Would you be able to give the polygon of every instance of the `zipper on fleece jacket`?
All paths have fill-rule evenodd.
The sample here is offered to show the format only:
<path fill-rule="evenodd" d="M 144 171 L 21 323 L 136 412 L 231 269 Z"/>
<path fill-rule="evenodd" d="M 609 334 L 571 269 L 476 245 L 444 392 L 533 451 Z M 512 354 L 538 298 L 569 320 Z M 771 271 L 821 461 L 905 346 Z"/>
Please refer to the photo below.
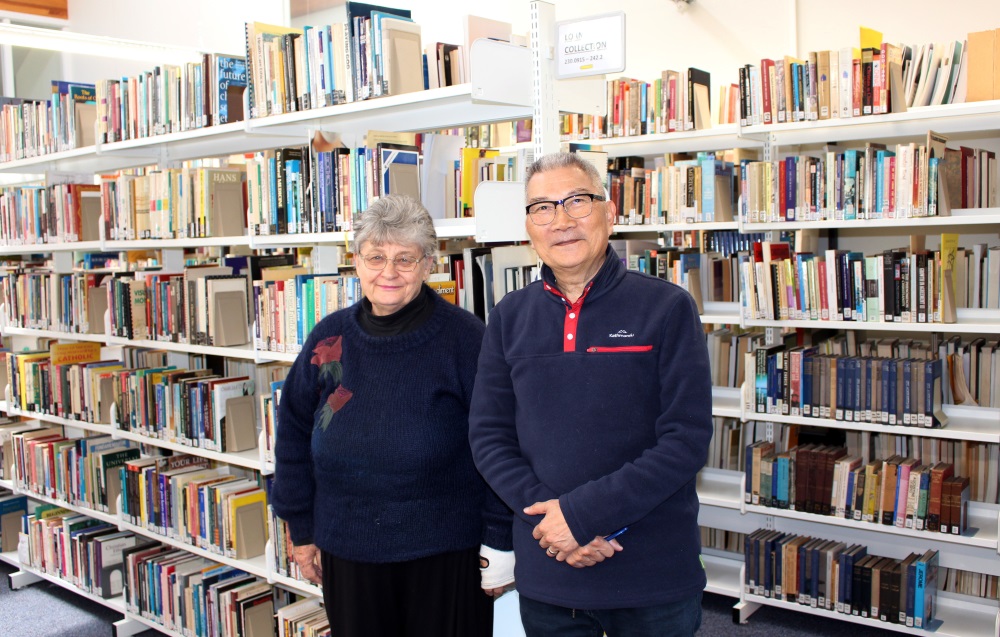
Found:
<path fill-rule="evenodd" d="M 641 352 L 651 351 L 654 347 L 651 345 L 632 345 L 628 346 L 596 346 L 588 347 L 586 351 L 589 353 L 618 353 Z"/>

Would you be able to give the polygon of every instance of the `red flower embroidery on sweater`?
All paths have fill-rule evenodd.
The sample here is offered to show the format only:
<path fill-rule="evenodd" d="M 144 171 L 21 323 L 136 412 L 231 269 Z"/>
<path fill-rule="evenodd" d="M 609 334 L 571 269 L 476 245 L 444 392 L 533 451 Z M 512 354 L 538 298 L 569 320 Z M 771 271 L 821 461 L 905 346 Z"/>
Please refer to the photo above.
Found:
<path fill-rule="evenodd" d="M 341 385 L 336 388 L 329 396 L 323 407 L 319 422 L 320 427 L 325 431 L 331 421 L 334 414 L 342 408 L 353 397 L 353 392 Z"/>
<path fill-rule="evenodd" d="M 332 410 L 334 414 L 341 409 L 350 399 L 353 395 L 352 391 L 346 388 L 341 385 L 328 397 L 327 404 Z"/>
<path fill-rule="evenodd" d="M 318 344 L 313 350 L 314 355 L 311 359 L 311 364 L 322 367 L 323 365 L 334 361 L 339 362 L 342 354 L 342 337 L 338 335 L 326 338 Z"/>

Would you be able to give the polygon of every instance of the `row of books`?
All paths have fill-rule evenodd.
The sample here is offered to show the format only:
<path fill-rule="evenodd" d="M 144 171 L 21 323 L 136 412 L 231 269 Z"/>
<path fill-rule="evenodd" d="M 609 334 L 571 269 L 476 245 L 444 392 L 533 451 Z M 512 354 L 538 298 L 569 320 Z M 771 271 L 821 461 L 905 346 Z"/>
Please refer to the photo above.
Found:
<path fill-rule="evenodd" d="M 134 367 L 119 359 L 102 360 L 100 343 L 52 343 L 49 351 L 6 354 L 6 371 L 11 384 L 12 401 L 25 411 L 100 424 L 114 424 L 121 430 L 159 440 L 220 452 L 238 452 L 256 448 L 266 405 L 262 401 L 279 386 L 287 373 L 286 364 L 244 365 L 252 369 L 214 370 L 210 368 L 189 368 L 176 364 L 162 364 L 149 367 Z M 255 391 L 260 382 L 260 395 Z"/>
<path fill-rule="evenodd" d="M 473 215 L 473 195 L 478 184 L 485 180 L 515 181 L 531 159 L 523 153 L 503 153 L 488 149 L 458 146 L 463 139 L 455 135 L 423 135 L 424 148 L 432 163 L 424 176 L 424 157 L 417 146 L 409 143 L 413 135 L 387 137 L 398 141 L 375 141 L 377 133 L 370 134 L 371 146 L 348 149 L 317 133 L 311 145 L 258 152 L 245 159 L 246 166 L 133 169 L 103 178 L 100 184 L 63 184 L 8 187 L 0 190 L 0 245 L 16 246 L 79 241 L 160 239 L 350 231 L 354 221 L 379 195 L 406 194 L 419 200 L 424 190 L 433 215 L 441 218 Z"/>
<path fill-rule="evenodd" d="M 845 447 L 808 444 L 795 446 L 785 452 L 777 452 L 774 443 L 763 441 L 746 447 L 746 485 L 744 499 L 747 503 L 922 531 L 964 535 L 968 529 L 968 506 L 971 496 L 970 477 L 956 476 L 951 463 L 922 464 L 919 460 L 896 455 L 867 462 L 859 455 L 849 455 Z"/>
<path fill-rule="evenodd" d="M 116 502 L 120 489 L 119 469 L 129 457 L 136 458 L 140 455 L 137 445 L 127 440 L 115 440 L 108 436 L 96 436 L 72 439 L 65 436 L 62 428 L 20 425 L 6 429 L 4 433 L 4 462 L 15 469 L 13 478 L 19 491 L 35 493 L 67 503 L 72 506 L 110 513 L 117 513 Z"/>
<path fill-rule="evenodd" d="M 290 604 L 277 611 L 275 618 L 279 633 L 283 637 L 292 635 L 306 637 L 328 637 L 332 635 L 326 610 L 317 598 L 305 598 Z"/>
<path fill-rule="evenodd" d="M 862 457 L 865 462 L 895 455 L 916 458 L 920 463 L 931 466 L 942 462 L 955 466 L 955 474 L 970 477 L 971 501 L 993 504 L 998 503 L 998 478 L 997 471 L 1000 466 L 1000 445 L 995 443 L 898 435 L 883 432 L 843 431 L 843 443 L 837 438 L 818 441 L 837 446 L 846 444 L 849 455 Z M 784 445 L 780 449 L 790 449 L 792 445 Z"/>
<path fill-rule="evenodd" d="M 135 169 L 102 179 L 100 190 L 101 219 L 104 225 L 103 237 L 113 240 L 192 238 L 231 236 L 244 236 L 246 226 L 247 174 L 243 167 L 185 167 L 176 169 Z"/>
<path fill-rule="evenodd" d="M 421 90 L 425 88 L 420 26 L 411 20 L 410 11 L 353 3 L 345 8 L 345 19 L 329 25 L 299 29 L 252 22 L 246 24 L 246 54 L 250 78 L 249 98 L 252 117 L 260 117 Z M 445 67 L 445 80 L 453 80 L 453 69 L 465 72 L 459 57 L 452 65 L 450 58 L 458 53 L 454 48 L 441 55 L 440 61 Z"/>
<path fill-rule="evenodd" d="M 532 119 L 509 122 L 502 122 L 469 126 L 462 129 L 454 129 L 450 131 L 438 131 L 442 134 L 448 133 L 465 137 L 465 146 L 469 148 L 493 148 L 513 146 L 517 144 L 530 142 L 532 138 Z"/>
<path fill-rule="evenodd" d="M 746 377 L 755 379 L 752 404 L 747 395 L 748 410 L 762 415 L 775 414 L 832 419 L 843 421 L 924 427 L 944 427 L 949 421 L 942 408 L 942 359 L 919 360 L 915 359 L 823 356 L 811 348 L 784 349 L 783 345 L 758 348 L 744 358 L 747 368 Z"/>
<path fill-rule="evenodd" d="M 958 249 L 958 235 L 942 235 L 943 250 L 927 251 L 918 246 L 916 250 L 894 249 L 871 255 L 845 250 L 827 250 L 823 253 L 801 252 L 793 254 L 789 245 L 780 241 L 755 244 L 753 253 L 739 253 L 739 281 L 743 316 L 747 319 L 875 322 L 880 323 L 955 323 L 958 308 L 997 308 L 1000 303 L 1000 249 L 976 243 L 971 249 Z"/>
<path fill-rule="evenodd" d="M 607 81 L 606 89 L 607 115 L 565 114 L 561 117 L 561 140 L 566 141 L 623 137 L 691 130 L 699 130 L 711 127 L 711 78 L 708 72 L 693 67 L 683 71 L 665 70 L 652 82 L 630 78 L 620 78 Z"/>
<path fill-rule="evenodd" d="M 50 497 L 74 507 L 110 513 L 135 526 L 228 557 L 243 559 L 262 555 L 267 540 L 266 495 L 255 473 L 231 465 L 211 466 L 210 460 L 197 456 L 184 454 L 171 456 L 141 457 L 137 446 L 103 436 L 68 440 L 60 427 L 15 431 L 11 437 L 15 463 L 15 482 L 20 492 Z"/>
<path fill-rule="evenodd" d="M 654 168 L 644 168 L 641 161 L 623 162 L 621 157 L 615 161 L 615 165 L 632 164 L 608 171 L 608 188 L 611 200 L 615 202 L 618 212 L 617 223 L 627 225 L 733 221 L 739 192 L 737 175 L 731 162 L 718 159 L 714 153 L 699 153 L 695 158 L 674 160 Z"/>
<path fill-rule="evenodd" d="M 939 567 L 938 576 L 938 590 L 962 595 L 994 600 L 998 599 L 998 584 L 1000 584 L 1000 577 L 992 575 Z M 707 527 L 701 527 L 702 546 L 729 553 L 742 553 L 745 542 L 746 534 Z"/>
<path fill-rule="evenodd" d="M 25 538 L 27 567 L 63 580 L 79 590 L 107 599 L 124 596 L 128 611 L 180 634 L 237 637 L 241 635 L 276 635 L 272 616 L 276 607 L 290 603 L 293 596 L 241 571 L 157 542 L 109 524 L 51 504 L 38 504 L 23 513 L 14 530 L 20 530 Z"/>
<path fill-rule="evenodd" d="M 93 144 L 96 112 L 95 85 L 62 81 L 52 81 L 51 99 L 37 100 L 12 97 L 4 97 L 0 102 L 0 161 L 10 161 L 28 158 L 48 153 L 59 152 Z"/>
<path fill-rule="evenodd" d="M 983 208 L 997 206 L 997 168 L 995 152 L 962 147 L 958 150 L 945 148 L 944 138 L 934 133 L 928 133 L 928 144 L 897 144 L 891 150 L 882 144 L 868 143 L 864 150 L 828 151 L 822 157 L 792 156 L 769 162 L 743 162 L 740 166 L 740 183 L 742 199 L 739 214 L 745 224 L 761 222 L 879 219 L 907 219 L 915 217 L 950 216 L 952 208 Z"/>
<path fill-rule="evenodd" d="M 408 10 L 347 1 L 330 13 L 334 22 L 328 25 L 293 28 L 252 22 L 246 24 L 246 57 L 250 79 L 248 94 L 252 117 L 300 111 L 378 97 L 462 84 L 470 81 L 468 48 L 477 37 L 511 42 L 511 24 L 472 16 L 465 16 L 466 44 L 460 45 L 437 42 L 424 46 L 421 41 L 421 27 L 413 21 Z"/>
<path fill-rule="evenodd" d="M 242 92 L 247 85 L 247 69 L 244 57 L 219 54 L 204 54 L 201 60 L 178 65 L 164 64 L 135 76 L 101 80 L 96 86 L 97 116 L 96 140 L 102 143 L 110 143 L 190 130 L 244 120 Z"/>
<path fill-rule="evenodd" d="M 249 635 L 276 636 L 273 617 L 275 609 L 291 602 L 288 594 L 245 572 L 155 541 L 145 540 L 122 552 L 125 574 L 125 603 L 127 612 L 158 624 L 173 634 L 199 636 L 239 637 Z"/>
<path fill-rule="evenodd" d="M 704 310 L 704 302 L 735 302 L 738 289 L 734 282 L 738 276 L 735 259 L 727 258 L 716 252 L 698 252 L 693 249 L 680 249 L 659 247 L 655 242 L 636 240 L 613 240 L 612 245 L 627 268 L 667 280 L 686 289 L 693 297 L 701 314 Z"/>
<path fill-rule="evenodd" d="M 165 457 L 139 458 L 127 461 L 120 470 L 122 485 L 121 516 L 125 521 L 154 533 L 230 558 L 245 559 L 263 555 L 268 537 L 266 514 L 267 499 L 258 474 L 229 465 L 214 467 L 208 459 L 185 454 Z"/>
<path fill-rule="evenodd" d="M 50 186 L 32 185 L 0 188 L 0 245 L 13 246 L 98 240 L 101 221 L 101 200 L 99 187 L 92 184 L 55 184 Z"/>
<path fill-rule="evenodd" d="M 247 163 L 247 185 L 248 193 L 247 226 L 251 235 L 286 234 L 351 230 L 354 220 L 378 197 L 390 194 L 406 194 L 420 200 L 420 150 L 414 145 L 375 141 L 371 147 L 347 148 L 342 146 L 327 148 L 321 143 L 322 137 L 318 134 L 309 148 L 286 148 L 256 153 Z"/>
<path fill-rule="evenodd" d="M 921 629 L 934 630 L 938 577 L 939 551 L 930 549 L 922 553 L 913 553 L 901 560 L 869 554 L 867 546 L 764 529 L 760 529 L 746 536 L 744 552 L 747 567 L 744 582 L 745 593 L 787 601 L 836 612 Z"/>
<path fill-rule="evenodd" d="M 253 317 L 255 329 L 253 336 L 255 348 L 264 351 L 295 353 L 299 352 L 314 325 L 325 316 L 339 309 L 352 305 L 361 299 L 360 279 L 356 277 L 331 274 L 299 274 L 293 277 L 270 281 L 255 281 L 253 287 Z"/>
<path fill-rule="evenodd" d="M 37 504 L 30 513 L 25 512 L 22 517 L 21 531 L 26 539 L 28 564 L 31 568 L 63 580 L 84 591 L 105 599 L 121 596 L 123 592 L 124 568 L 121 553 L 142 540 L 130 531 L 119 531 L 116 526 L 51 504 Z"/>
<path fill-rule="evenodd" d="M 268 506 L 268 513 L 269 535 L 272 539 L 269 545 L 272 554 L 275 571 L 281 576 L 302 581 L 307 581 L 302 575 L 301 570 L 288 549 L 292 546 L 290 538 L 287 522 L 277 517 L 272 507 Z"/>
<path fill-rule="evenodd" d="M 916 46 L 883 42 L 878 46 L 809 52 L 805 60 L 785 55 L 783 59 L 763 59 L 759 64 L 748 64 L 739 69 L 741 126 L 855 117 L 900 112 L 912 107 L 966 102 L 970 68 L 965 42 L 953 41 Z"/>
<path fill-rule="evenodd" d="M 81 333 L 104 333 L 104 313 L 107 308 L 107 291 L 99 285 L 101 275 L 90 273 L 57 273 L 46 267 L 40 267 L 33 264 L 24 264 L 28 267 L 7 269 L 0 278 L 0 283 L 6 310 L 5 314 L 6 324 L 12 326 Z"/>
<path fill-rule="evenodd" d="M 160 269 L 98 273 L 92 272 L 57 273 L 44 266 L 33 265 L 8 271 L 0 281 L 0 290 L 6 303 L 6 324 L 18 327 L 55 330 L 76 333 L 109 334 L 122 337 L 219 346 L 240 345 L 250 342 L 249 326 L 253 293 L 252 281 L 277 281 L 309 274 L 309 268 L 295 265 L 296 255 L 292 253 L 224 257 L 222 261 L 189 266 L 180 271 Z M 110 315 L 109 333 L 105 329 L 105 311 Z"/>

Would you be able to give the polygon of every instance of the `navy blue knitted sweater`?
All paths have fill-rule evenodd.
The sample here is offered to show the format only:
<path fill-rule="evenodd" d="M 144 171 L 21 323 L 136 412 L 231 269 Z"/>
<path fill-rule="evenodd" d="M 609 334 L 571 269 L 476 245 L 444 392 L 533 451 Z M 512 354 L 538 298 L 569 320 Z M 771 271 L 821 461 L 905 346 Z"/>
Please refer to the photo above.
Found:
<path fill-rule="evenodd" d="M 468 413 L 484 327 L 473 315 L 434 296 L 435 308 L 429 319 L 415 330 L 395 336 L 370 336 L 358 323 L 360 304 L 328 315 L 314 328 L 283 385 L 276 442 L 276 470 L 270 499 L 278 516 L 288 522 L 293 542 L 313 541 L 320 548 L 343 559 L 371 563 L 397 562 L 485 545 L 502 550 L 511 550 L 511 513 L 484 482 L 474 466 L 468 440 Z"/>

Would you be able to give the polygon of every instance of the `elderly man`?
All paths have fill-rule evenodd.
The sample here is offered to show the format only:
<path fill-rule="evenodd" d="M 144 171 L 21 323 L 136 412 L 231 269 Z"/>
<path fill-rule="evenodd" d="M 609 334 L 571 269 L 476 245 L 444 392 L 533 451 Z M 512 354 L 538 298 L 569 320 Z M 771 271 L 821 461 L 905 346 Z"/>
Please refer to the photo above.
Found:
<path fill-rule="evenodd" d="M 696 475 L 705 462 L 711 434 L 711 386 L 708 355 L 695 303 L 684 290 L 663 280 L 627 270 L 608 242 L 617 209 L 605 199 L 598 171 L 574 154 L 553 154 L 540 158 L 527 171 L 525 228 L 543 264 L 542 280 L 506 296 L 491 313 L 480 357 L 470 416 L 470 439 L 476 465 L 491 486 L 514 511 L 514 541 L 522 620 L 528 636 L 692 636 L 701 623 L 701 595 L 707 579 L 700 558 Z"/>

